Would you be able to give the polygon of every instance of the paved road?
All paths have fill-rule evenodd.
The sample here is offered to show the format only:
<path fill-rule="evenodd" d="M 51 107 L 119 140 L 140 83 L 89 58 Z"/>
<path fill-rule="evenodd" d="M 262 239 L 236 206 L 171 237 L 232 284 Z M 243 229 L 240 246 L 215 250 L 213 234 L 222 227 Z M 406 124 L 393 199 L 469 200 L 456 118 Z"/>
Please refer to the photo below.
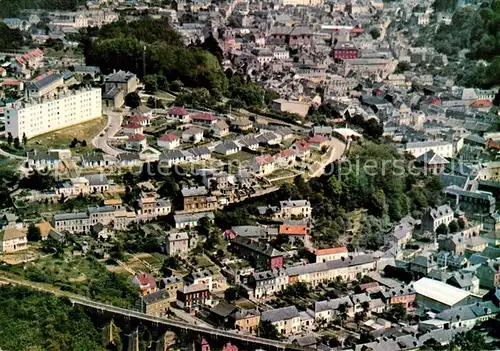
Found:
<path fill-rule="evenodd" d="M 26 160 L 27 158 L 28 157 L 22 156 L 14 155 L 7 152 L 1 149 L 0 150 L 0 155 L 4 156 L 11 159 L 22 160 Z"/>
<path fill-rule="evenodd" d="M 106 126 L 97 136 L 92 139 L 92 143 L 95 148 L 99 148 L 103 150 L 107 154 L 114 156 L 119 155 L 122 151 L 112 147 L 108 144 L 108 139 L 113 137 L 120 129 L 122 122 L 122 113 L 114 112 L 108 112 L 108 121 Z"/>
<path fill-rule="evenodd" d="M 323 163 L 317 162 L 314 165 L 319 168 L 311 174 L 310 177 L 320 177 L 325 171 L 325 167 L 331 163 L 339 159 L 344 155 L 346 144 L 342 141 L 336 138 L 332 138 L 330 142 L 331 147 L 333 147 L 333 151 L 330 153 L 330 157 L 327 161 Z"/>

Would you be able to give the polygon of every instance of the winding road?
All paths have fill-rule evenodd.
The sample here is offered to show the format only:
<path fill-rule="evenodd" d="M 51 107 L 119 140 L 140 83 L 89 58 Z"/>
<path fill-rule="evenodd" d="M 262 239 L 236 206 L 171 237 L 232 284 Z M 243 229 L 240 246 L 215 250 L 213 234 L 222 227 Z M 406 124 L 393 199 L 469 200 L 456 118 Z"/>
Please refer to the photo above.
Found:
<path fill-rule="evenodd" d="M 122 113 L 118 112 L 109 112 L 107 116 L 108 116 L 108 120 L 105 128 L 96 136 L 92 140 L 92 144 L 95 148 L 99 148 L 103 150 L 107 154 L 117 157 L 122 151 L 112 147 L 108 143 L 108 139 L 114 137 L 115 134 L 120 130 L 123 118 Z"/>

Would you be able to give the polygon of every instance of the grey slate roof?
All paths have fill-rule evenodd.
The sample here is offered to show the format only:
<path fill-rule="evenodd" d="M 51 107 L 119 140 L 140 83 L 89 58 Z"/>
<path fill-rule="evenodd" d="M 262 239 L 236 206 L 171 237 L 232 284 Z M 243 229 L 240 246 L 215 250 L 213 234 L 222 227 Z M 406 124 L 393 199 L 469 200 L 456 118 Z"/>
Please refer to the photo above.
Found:
<path fill-rule="evenodd" d="M 290 306 L 286 307 L 275 309 L 270 310 L 262 312 L 261 319 L 263 321 L 269 321 L 272 323 L 279 321 L 288 320 L 294 318 L 300 317 L 299 311 L 297 310 L 296 306 Z"/>

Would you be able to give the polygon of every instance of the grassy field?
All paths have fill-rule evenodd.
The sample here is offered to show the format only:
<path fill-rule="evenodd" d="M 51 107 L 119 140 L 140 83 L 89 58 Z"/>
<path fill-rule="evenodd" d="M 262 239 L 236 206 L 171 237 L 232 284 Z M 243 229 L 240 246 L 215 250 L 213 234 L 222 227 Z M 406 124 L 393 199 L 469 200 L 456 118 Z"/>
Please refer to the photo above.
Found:
<path fill-rule="evenodd" d="M 52 132 L 38 136 L 29 140 L 27 144 L 27 149 L 43 150 L 59 148 L 68 148 L 72 140 L 76 138 L 80 141 L 86 140 L 87 146 L 83 147 L 79 145 L 73 149 L 73 152 L 78 153 L 84 153 L 92 150 L 91 140 L 100 133 L 105 126 L 107 121 L 106 117 L 101 117 L 96 119 L 80 124 Z"/>

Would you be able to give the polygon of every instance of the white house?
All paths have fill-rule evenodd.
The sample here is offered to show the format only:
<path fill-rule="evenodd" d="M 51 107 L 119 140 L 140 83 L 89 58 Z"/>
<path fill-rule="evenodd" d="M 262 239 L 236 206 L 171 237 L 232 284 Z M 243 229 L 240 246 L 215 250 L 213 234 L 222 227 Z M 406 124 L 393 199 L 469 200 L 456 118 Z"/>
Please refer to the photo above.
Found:
<path fill-rule="evenodd" d="M 174 149 L 180 146 L 180 140 L 178 136 L 174 134 L 170 133 L 166 133 L 159 138 L 157 139 L 157 143 L 158 147 L 170 150 Z"/>
<path fill-rule="evenodd" d="M 190 128 L 182 132 L 182 142 L 198 143 L 202 141 L 203 139 L 203 130 L 199 128 Z"/>

